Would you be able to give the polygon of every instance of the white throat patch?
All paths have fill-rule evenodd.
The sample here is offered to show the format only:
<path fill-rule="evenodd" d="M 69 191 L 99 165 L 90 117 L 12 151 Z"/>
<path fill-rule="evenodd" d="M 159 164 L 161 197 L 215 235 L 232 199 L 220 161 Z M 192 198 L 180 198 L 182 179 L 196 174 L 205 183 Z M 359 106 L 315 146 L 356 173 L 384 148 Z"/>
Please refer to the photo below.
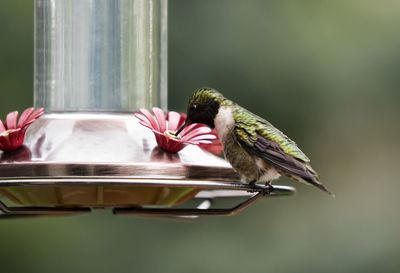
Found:
<path fill-rule="evenodd" d="M 233 118 L 233 114 L 230 108 L 228 107 L 221 106 L 217 114 L 214 119 L 214 125 L 220 139 L 225 139 L 226 135 L 227 135 L 234 125 L 235 122 Z"/>

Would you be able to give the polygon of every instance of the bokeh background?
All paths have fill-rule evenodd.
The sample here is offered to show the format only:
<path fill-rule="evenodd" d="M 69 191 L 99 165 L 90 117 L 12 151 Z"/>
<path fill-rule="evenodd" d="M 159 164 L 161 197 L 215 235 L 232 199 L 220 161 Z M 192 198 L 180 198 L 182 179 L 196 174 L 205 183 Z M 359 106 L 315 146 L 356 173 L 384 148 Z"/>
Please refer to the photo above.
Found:
<path fill-rule="evenodd" d="M 108 212 L 99 212 L 77 217 L 28 220 L 1 220 L 0 225 L 0 272 L 171 272 L 175 273 L 204 272 L 305 272 L 400 272 L 400 266 L 400 181 L 399 177 L 400 131 L 400 2 L 385 0 L 294 1 L 232 0 L 169 0 L 169 104 L 171 109 L 184 111 L 187 98 L 194 88 L 206 85 L 214 87 L 243 106 L 266 118 L 293 138 L 311 158 L 314 166 L 320 173 L 325 184 L 337 194 L 335 199 L 311 187 L 297 184 L 298 194 L 294 197 L 261 201 L 236 218 L 204 218 L 193 223 L 113 216 Z M 15 109 L 21 110 L 32 104 L 33 48 L 33 0 L 0 1 L 0 115 Z M 281 183 L 292 183 L 282 178 Z"/>

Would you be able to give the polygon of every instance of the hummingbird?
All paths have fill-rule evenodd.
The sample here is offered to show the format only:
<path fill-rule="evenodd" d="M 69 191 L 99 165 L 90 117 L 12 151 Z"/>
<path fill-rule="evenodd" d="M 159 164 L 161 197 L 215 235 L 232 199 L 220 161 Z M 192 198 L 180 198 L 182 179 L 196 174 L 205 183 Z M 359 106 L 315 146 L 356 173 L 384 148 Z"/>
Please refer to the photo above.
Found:
<path fill-rule="evenodd" d="M 264 183 L 272 192 L 273 188 L 271 182 L 283 175 L 297 181 L 312 185 L 329 194 L 333 195 L 319 180 L 319 176 L 313 169 L 310 164 L 310 160 L 298 147 L 294 141 L 293 141 L 269 122 L 232 101 L 226 98 L 219 92 L 212 88 L 205 87 L 195 90 L 190 98 L 187 109 L 187 118 L 185 122 L 176 133 L 177 136 L 183 128 L 192 123 L 202 123 L 213 129 L 215 128 L 218 136 L 223 146 L 225 159 L 230 163 L 233 168 L 240 176 L 243 182 L 251 183 L 254 187 L 257 183 Z"/>

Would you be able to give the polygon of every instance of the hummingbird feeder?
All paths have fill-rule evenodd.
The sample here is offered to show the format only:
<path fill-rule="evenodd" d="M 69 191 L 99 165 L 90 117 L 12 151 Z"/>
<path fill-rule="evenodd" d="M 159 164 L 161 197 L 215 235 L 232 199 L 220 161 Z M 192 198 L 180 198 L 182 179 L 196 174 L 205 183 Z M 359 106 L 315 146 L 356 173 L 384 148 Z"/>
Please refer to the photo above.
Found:
<path fill-rule="evenodd" d="M 46 113 L 27 128 L 23 147 L 13 151 L 0 153 L 0 218 L 27 217 L 84 213 L 99 208 L 111 208 L 116 215 L 136 215 L 186 217 L 192 218 L 201 215 L 234 215 L 261 197 L 292 195 L 295 189 L 285 186 L 274 186 L 274 190 L 266 195 L 264 186 L 253 187 L 240 182 L 238 176 L 226 161 L 198 146 L 189 145 L 177 153 L 169 153 L 159 148 L 152 132 L 142 125 L 133 114 L 143 108 L 159 107 L 167 110 L 167 0 L 56 0 L 34 0 L 34 106 L 38 109 L 44 108 Z M 231 207 L 221 207 L 218 201 L 230 199 L 233 203 Z"/>

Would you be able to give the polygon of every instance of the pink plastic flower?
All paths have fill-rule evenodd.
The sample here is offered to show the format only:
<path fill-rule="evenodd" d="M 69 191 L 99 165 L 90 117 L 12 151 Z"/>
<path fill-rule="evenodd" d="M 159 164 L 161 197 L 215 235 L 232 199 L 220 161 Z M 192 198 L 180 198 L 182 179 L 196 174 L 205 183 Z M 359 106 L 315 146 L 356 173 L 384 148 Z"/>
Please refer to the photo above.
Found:
<path fill-rule="evenodd" d="M 43 108 L 36 109 L 32 108 L 27 108 L 21 115 L 18 120 L 18 111 L 11 112 L 7 115 L 5 123 L 0 120 L 0 150 L 7 152 L 16 150 L 16 149 L 20 148 L 23 144 L 26 131 L 29 126 L 45 112 Z"/>
<path fill-rule="evenodd" d="M 222 156 L 223 154 L 223 148 L 222 144 L 220 140 L 217 136 L 217 133 L 215 129 L 213 129 L 210 134 L 213 134 L 215 137 L 216 138 L 212 140 L 211 143 L 204 144 L 200 143 L 199 146 L 201 148 L 213 154 L 218 156 Z M 185 121 L 187 117 L 186 113 L 181 113 L 181 115 Z"/>
<path fill-rule="evenodd" d="M 168 112 L 166 116 L 160 108 L 155 107 L 152 109 L 153 115 L 147 109 L 140 109 L 140 112 L 134 114 L 139 120 L 140 124 L 152 130 L 154 134 L 159 147 L 168 152 L 176 153 L 189 144 L 197 145 L 202 144 L 210 144 L 212 140 L 217 137 L 211 133 L 211 129 L 204 125 L 195 123 L 191 124 L 184 128 L 178 136 L 175 136 L 175 133 L 186 120 L 185 116 L 173 111 Z"/>
<path fill-rule="evenodd" d="M 214 140 L 212 140 L 210 144 L 200 144 L 199 147 L 213 154 L 218 156 L 222 156 L 223 154 L 223 147 L 221 142 L 217 137 L 217 134 L 215 130 L 216 129 L 212 130 L 211 134 L 215 135 L 216 137 Z"/>

